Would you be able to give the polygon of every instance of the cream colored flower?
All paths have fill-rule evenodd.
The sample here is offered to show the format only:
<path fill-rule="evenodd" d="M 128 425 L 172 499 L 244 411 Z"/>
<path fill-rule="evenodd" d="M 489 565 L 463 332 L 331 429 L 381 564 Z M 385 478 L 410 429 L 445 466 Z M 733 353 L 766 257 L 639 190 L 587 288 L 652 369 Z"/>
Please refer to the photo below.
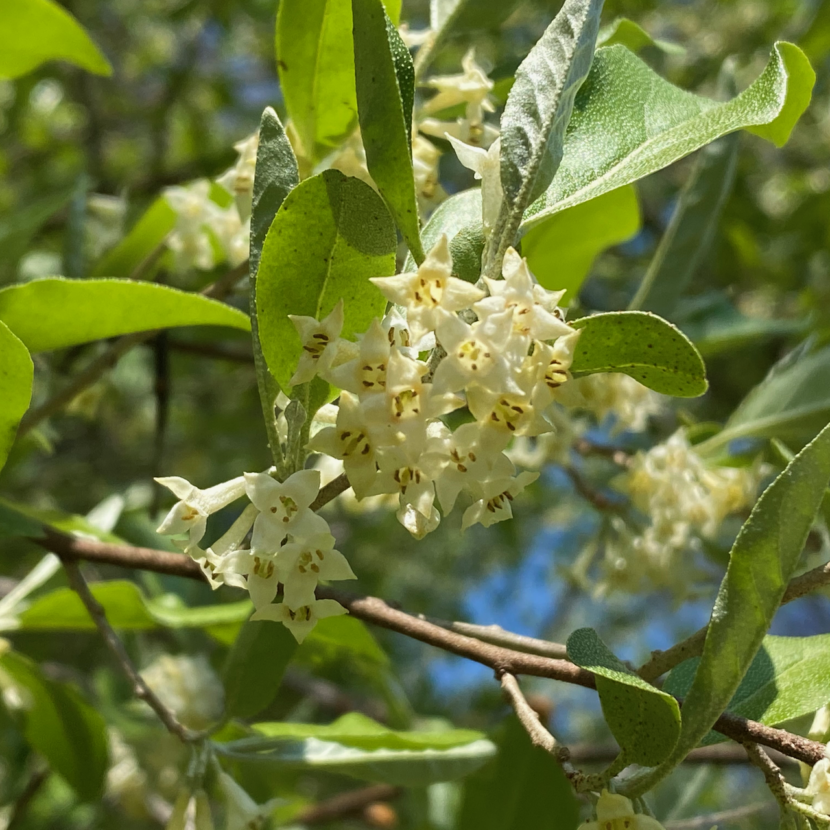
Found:
<path fill-rule="evenodd" d="M 597 820 L 581 824 L 578 830 L 666 830 L 655 818 L 640 814 L 635 814 L 632 803 L 629 799 L 621 795 L 611 794 L 604 789 L 596 805 Z"/>
<path fill-rule="evenodd" d="M 482 181 L 482 221 L 485 234 L 495 228 L 503 199 L 503 190 L 501 182 L 500 139 L 496 139 L 487 150 L 463 143 L 447 132 L 446 136 L 454 148 L 460 163 L 475 173 L 475 178 Z"/>
<path fill-rule="evenodd" d="M 252 615 L 251 620 L 269 620 L 283 623 L 291 632 L 298 642 L 302 643 L 320 619 L 348 613 L 346 609 L 333 599 L 322 599 L 304 606 L 292 609 L 287 603 L 272 604 L 258 610 Z"/>
<path fill-rule="evenodd" d="M 344 324 L 344 303 L 342 298 L 321 322 L 312 317 L 297 315 L 288 315 L 297 330 L 303 349 L 296 371 L 289 382 L 290 387 L 308 382 L 319 372 L 324 371 L 332 365 L 338 353 L 338 340 Z"/>

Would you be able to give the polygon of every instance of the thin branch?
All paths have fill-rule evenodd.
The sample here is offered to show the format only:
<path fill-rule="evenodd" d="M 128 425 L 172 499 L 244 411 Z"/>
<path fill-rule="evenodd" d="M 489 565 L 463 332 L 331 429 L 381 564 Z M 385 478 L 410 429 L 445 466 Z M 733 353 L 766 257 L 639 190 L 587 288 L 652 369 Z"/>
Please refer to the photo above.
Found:
<path fill-rule="evenodd" d="M 497 625 L 479 625 L 465 622 L 440 620 L 420 613 L 418 618 L 452 631 L 495 645 L 502 646 L 520 652 L 549 657 L 562 660 L 568 659 L 566 645 L 518 634 L 508 631 Z"/>
<path fill-rule="evenodd" d="M 292 819 L 292 824 L 302 825 L 319 824 L 338 820 L 360 814 L 368 807 L 379 802 L 384 802 L 392 800 L 400 796 L 403 791 L 402 788 L 384 784 L 379 784 L 365 787 L 348 792 L 339 794 L 306 809 Z"/>
<path fill-rule="evenodd" d="M 149 705 L 168 731 L 184 742 L 192 742 L 200 737 L 192 732 L 180 723 L 175 716 L 161 701 L 145 682 L 133 664 L 122 643 L 108 622 L 104 609 L 93 595 L 81 572 L 77 562 L 70 559 L 63 562 L 71 588 L 76 592 L 89 613 L 99 632 L 116 659 L 122 671 L 133 684 L 134 695 Z"/>
<path fill-rule="evenodd" d="M 350 483 L 346 474 L 342 473 L 323 487 L 314 501 L 310 506 L 312 510 L 317 511 L 351 487 Z"/>
<path fill-rule="evenodd" d="M 706 637 L 707 627 L 700 629 L 689 637 L 666 650 L 653 652 L 651 658 L 638 670 L 638 674 L 648 682 L 652 682 L 685 660 L 701 654 Z M 826 563 L 790 580 L 780 605 L 791 602 L 828 585 L 830 581 L 830 563 Z"/>
<path fill-rule="evenodd" d="M 763 802 L 742 807 L 687 819 L 665 822 L 665 830 L 706 830 L 721 823 L 727 823 L 740 821 L 744 819 L 756 817 L 771 811 L 772 804 L 768 802 Z"/>
<path fill-rule="evenodd" d="M 63 410 L 66 406 L 116 364 L 120 358 L 134 347 L 156 336 L 159 330 L 153 330 L 124 335 L 116 340 L 100 355 L 62 389 L 38 407 L 29 410 L 20 422 L 17 433 L 18 440 L 41 422 Z M 203 290 L 200 294 L 215 299 L 223 299 L 247 272 L 247 263 L 230 271 L 218 280 Z"/>
<path fill-rule="evenodd" d="M 354 596 L 328 588 L 319 588 L 318 597 L 336 599 L 356 618 L 393 631 L 487 666 L 498 673 L 544 677 L 594 689 L 595 683 L 593 674 L 567 661 L 520 652 L 481 641 L 446 629 L 390 606 L 380 598 Z M 205 580 L 197 564 L 184 555 L 72 537 L 45 527 L 43 536 L 32 541 L 66 559 L 84 559 Z M 825 748 L 823 744 L 725 712 L 713 725 L 713 729 L 737 741 L 758 743 L 774 748 L 791 757 L 812 765 L 825 756 Z"/>
<path fill-rule="evenodd" d="M 45 766 L 38 769 L 33 773 L 20 795 L 14 803 L 11 814 L 6 825 L 6 830 L 19 830 L 23 825 L 28 808 L 34 798 L 48 779 L 51 773 L 50 768 Z"/>
<path fill-rule="evenodd" d="M 500 678 L 501 686 L 506 695 L 520 722 L 530 738 L 533 745 L 541 748 L 552 755 L 560 765 L 566 776 L 575 783 L 582 778 L 581 773 L 574 768 L 570 762 L 570 754 L 567 747 L 559 744 L 554 737 L 541 722 L 538 713 L 530 706 L 521 690 L 516 677 L 508 672 L 502 672 Z"/>
<path fill-rule="evenodd" d="M 613 499 L 601 492 L 595 489 L 589 484 L 578 470 L 571 466 L 565 466 L 564 470 L 571 480 L 577 493 L 588 502 L 597 510 L 601 512 L 611 512 L 618 513 L 624 510 L 625 506 L 624 502 Z"/>
<path fill-rule="evenodd" d="M 686 757 L 682 763 L 686 764 L 739 765 L 747 764 L 749 760 L 743 747 L 731 742 L 693 749 Z M 619 755 L 619 748 L 615 743 L 601 744 L 578 744 L 569 745 L 572 762 L 579 765 L 589 764 L 610 763 Z M 778 765 L 797 763 L 791 758 L 774 750 L 769 750 L 769 754 Z"/>

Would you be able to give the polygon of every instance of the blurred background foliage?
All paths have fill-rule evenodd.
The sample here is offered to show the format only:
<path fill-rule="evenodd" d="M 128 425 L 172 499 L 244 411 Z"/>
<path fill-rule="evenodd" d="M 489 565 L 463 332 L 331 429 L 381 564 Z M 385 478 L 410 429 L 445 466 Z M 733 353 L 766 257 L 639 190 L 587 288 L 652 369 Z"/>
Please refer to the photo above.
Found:
<path fill-rule="evenodd" d="M 87 28 L 114 66 L 112 78 L 95 77 L 67 64 L 50 63 L 17 80 L 0 83 L 0 285 L 56 274 L 83 277 L 167 186 L 219 175 L 236 160 L 232 145 L 255 130 L 265 105 L 282 111 L 274 54 L 275 0 L 65 0 L 64 5 Z M 723 324 L 708 346 L 701 334 L 712 388 L 707 395 L 651 422 L 651 441 L 686 419 L 723 421 L 784 353 L 808 337 L 823 343 L 830 333 L 830 3 L 801 0 L 607 0 L 604 20 L 630 16 L 654 37 L 683 46 L 682 54 L 647 48 L 642 56 L 661 74 L 683 88 L 716 97 L 718 70 L 732 57 L 739 89 L 758 75 L 776 39 L 788 39 L 804 47 L 819 75 L 812 103 L 783 150 L 741 133 L 736 180 L 708 255 L 697 270 L 679 324 L 691 334 L 704 313 L 722 315 Z M 116 534 L 129 542 L 157 547 L 164 542 L 153 533 L 160 505 L 151 476 L 175 474 L 203 485 L 266 466 L 266 448 L 250 354 L 244 336 L 189 330 L 163 335 L 129 353 L 95 386 L 17 446 L 0 480 L 3 494 L 23 503 L 85 515 L 109 498 Z M 460 534 L 456 518 L 421 542 L 413 541 L 389 512 L 357 513 L 342 505 L 328 508 L 333 530 L 359 578 L 359 590 L 395 601 L 410 612 L 490 624 L 561 642 L 578 626 L 592 624 L 622 657 L 638 661 L 705 622 L 717 579 L 703 598 L 678 607 L 672 595 L 592 597 L 573 580 L 571 566 L 607 520 L 574 494 L 571 480 L 554 468 L 521 503 L 516 521 Z M 502 723 L 507 709 L 488 671 L 393 635 L 374 632 L 391 657 L 391 668 L 321 647 L 294 661 L 277 698 L 262 718 L 327 721 L 353 708 L 400 726 L 440 717 L 461 726 L 492 731 Z M 83 805 L 57 775 L 49 776 L 33 797 L 23 827 L 143 829 L 160 826 L 153 798 L 172 801 L 187 760 L 177 743 L 141 714 L 95 633 L 11 632 L 16 649 L 38 661 L 47 677 L 75 682 L 120 735 L 116 749 L 143 796 L 113 785 L 107 797 Z M 599 256 L 580 296 L 585 308 L 625 309 L 647 268 L 694 162 L 689 158 L 637 184 L 644 224 L 634 239 Z M 557 3 L 479 0 L 440 53 L 433 71 L 451 74 L 471 43 L 494 80 L 507 79 L 557 10 Z M 735 805 L 770 800 L 757 774 L 746 768 L 685 767 L 655 792 L 657 817 L 678 819 Z M 411 790 L 391 803 L 393 809 L 342 819 L 340 825 L 450 829 L 461 794 L 456 784 Z M 610 740 L 593 693 L 540 681 L 530 685 L 564 741 L 603 744 Z M 142 667 L 164 653 L 201 655 L 218 671 L 236 629 L 162 628 L 126 634 L 128 648 Z M 285 814 L 356 785 L 337 775 L 266 776 L 240 772 L 252 795 L 286 798 Z M 18 800 L 43 766 L 0 706 L 0 803 Z M 239 597 L 167 577 L 130 574 L 147 596 L 169 607 L 237 601 Z M 43 401 L 102 345 L 36 356 L 36 401 Z M 781 610 L 773 634 L 830 632 L 830 612 L 823 596 Z M 32 546 L 3 539 L 0 567 L 8 584 L 26 574 L 42 555 Z M 442 158 L 442 181 L 449 192 L 472 186 L 471 177 L 450 153 Z M 197 290 L 223 273 L 159 273 L 157 279 Z M 404 0 L 403 18 L 414 30 L 427 25 L 426 0 Z M 774 810 L 720 827 L 777 827 Z M 748 338 L 726 336 L 740 314 L 757 323 Z M 116 568 L 89 567 L 91 577 L 125 578 Z M 42 592 L 62 585 L 57 574 Z M 232 301 L 244 308 L 244 290 Z"/>

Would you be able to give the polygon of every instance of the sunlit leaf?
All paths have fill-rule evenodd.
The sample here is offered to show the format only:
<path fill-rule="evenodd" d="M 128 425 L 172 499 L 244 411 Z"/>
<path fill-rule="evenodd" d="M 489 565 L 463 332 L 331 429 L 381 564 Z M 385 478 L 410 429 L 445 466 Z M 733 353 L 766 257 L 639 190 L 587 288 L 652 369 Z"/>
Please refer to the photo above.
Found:
<path fill-rule="evenodd" d="M 656 392 L 679 397 L 696 397 L 706 392 L 707 384 L 704 364 L 691 342 L 673 325 L 654 315 L 641 312 L 610 312 L 577 319 L 572 322 L 573 327 L 582 331 L 577 344 L 571 369 L 575 377 L 602 372 L 623 372 Z"/>
<path fill-rule="evenodd" d="M 60 60 L 69 62 L 98 75 L 112 75 L 112 67 L 84 29 L 73 16 L 53 0 L 7 0 L 0 4 L 0 78 L 13 78 L 26 74 L 49 60 Z"/>
<path fill-rule="evenodd" d="M 32 352 L 52 350 L 115 336 L 161 328 L 196 325 L 216 325 L 244 329 L 251 328 L 248 317 L 232 307 L 200 295 L 156 284 L 110 279 L 67 280 L 60 278 L 48 278 L 0 289 L 0 318 Z"/>
<path fill-rule="evenodd" d="M 16 337 L 4 323 L 0 322 L 0 471 L 4 465 L 15 439 L 19 422 L 29 406 L 31 398 L 34 366 L 28 351 L 21 341 Z"/>

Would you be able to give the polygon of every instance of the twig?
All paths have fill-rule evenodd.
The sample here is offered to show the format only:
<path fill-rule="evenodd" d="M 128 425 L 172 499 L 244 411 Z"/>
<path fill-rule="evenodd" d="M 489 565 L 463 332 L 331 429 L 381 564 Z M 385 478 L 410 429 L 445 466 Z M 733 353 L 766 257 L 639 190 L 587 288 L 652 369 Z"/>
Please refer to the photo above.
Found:
<path fill-rule="evenodd" d="M 448 630 L 390 606 L 380 598 L 354 596 L 328 588 L 319 588 L 318 597 L 338 600 L 354 617 L 485 665 L 499 673 L 544 677 L 594 689 L 595 685 L 593 674 L 567 661 L 520 652 L 491 644 Z M 44 529 L 44 535 L 31 541 L 65 558 L 89 560 L 177 575 L 199 580 L 205 580 L 197 564 L 184 555 L 71 537 L 51 529 Z M 712 725 L 717 731 L 739 742 L 750 741 L 774 748 L 793 758 L 812 765 L 825 756 L 825 745 L 726 712 Z"/>
<path fill-rule="evenodd" d="M 299 825 L 319 824 L 334 821 L 361 813 L 371 804 L 393 800 L 403 792 L 402 788 L 384 784 L 365 787 L 348 792 L 339 794 L 306 809 L 292 819 L 291 823 Z"/>
<path fill-rule="evenodd" d="M 114 656 L 124 674 L 129 678 L 133 685 L 134 694 L 149 705 L 169 732 L 184 742 L 193 742 L 201 737 L 182 725 L 145 682 L 133 664 L 122 643 L 108 622 L 103 608 L 93 595 L 80 570 L 78 564 L 71 560 L 64 560 L 64 565 L 70 586 L 77 594 L 89 613 L 96 627 Z"/>
<path fill-rule="evenodd" d="M 5 830 L 19 830 L 25 818 L 26 812 L 30 804 L 50 776 L 51 770 L 47 767 L 42 767 L 33 773 L 20 795 L 15 802 Z"/>
<path fill-rule="evenodd" d="M 757 816 L 771 811 L 771 803 L 763 802 L 742 807 L 687 819 L 665 822 L 665 830 L 706 830 L 721 823 L 735 822 L 740 820 Z"/>
<path fill-rule="evenodd" d="M 610 498 L 603 493 L 591 487 L 578 470 L 571 466 L 565 466 L 564 470 L 571 480 L 577 493 L 587 501 L 596 509 L 601 512 L 621 512 L 626 508 L 623 502 Z"/>
<path fill-rule="evenodd" d="M 517 634 L 508 631 L 497 625 L 480 625 L 464 622 L 442 620 L 419 614 L 418 618 L 452 631 L 495 645 L 502 646 L 520 652 L 539 655 L 563 660 L 568 659 L 566 645 Z"/>
<path fill-rule="evenodd" d="M 685 660 L 701 654 L 706 637 L 707 627 L 700 629 L 689 637 L 666 650 L 653 652 L 651 658 L 638 670 L 638 674 L 648 682 L 652 682 Z M 830 581 L 830 562 L 817 567 L 791 580 L 780 603 L 786 604 L 828 585 Z"/>
<path fill-rule="evenodd" d="M 516 677 L 508 672 L 502 672 L 499 678 L 503 689 L 520 722 L 530 738 L 532 743 L 554 756 L 565 774 L 574 783 L 578 782 L 582 777 L 581 773 L 574 768 L 570 762 L 570 754 L 567 747 L 559 744 L 554 737 L 541 722 L 538 713 L 530 706 L 521 690 Z"/>
<path fill-rule="evenodd" d="M 103 374 L 114 366 L 122 356 L 134 347 L 156 336 L 159 330 L 151 330 L 121 336 L 61 390 L 38 407 L 29 410 L 21 421 L 17 433 L 19 439 L 44 420 L 59 412 L 86 389 L 97 381 Z M 215 299 L 220 299 L 227 295 L 233 287 L 247 272 L 247 264 L 244 269 L 240 266 L 232 270 L 201 292 L 205 296 Z"/>
<path fill-rule="evenodd" d="M 310 506 L 312 510 L 317 511 L 351 487 L 346 473 L 342 473 L 323 487 L 314 501 Z"/>

